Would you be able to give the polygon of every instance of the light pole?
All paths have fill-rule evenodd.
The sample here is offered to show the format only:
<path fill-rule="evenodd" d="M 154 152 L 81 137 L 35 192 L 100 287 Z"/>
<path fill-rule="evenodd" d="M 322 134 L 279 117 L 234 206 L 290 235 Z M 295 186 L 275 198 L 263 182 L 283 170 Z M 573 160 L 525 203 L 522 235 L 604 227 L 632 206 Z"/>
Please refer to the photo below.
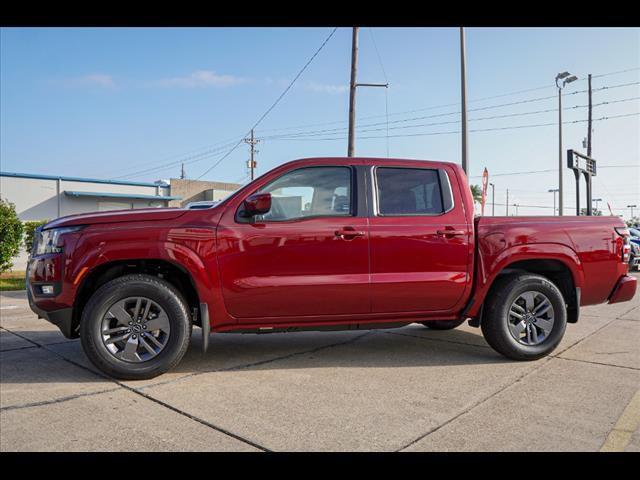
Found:
<path fill-rule="evenodd" d="M 494 184 L 490 182 L 489 185 L 491 186 L 492 190 L 492 216 L 495 216 L 495 186 Z"/>
<path fill-rule="evenodd" d="M 516 216 L 520 215 L 519 214 L 519 204 L 515 203 L 512 205 L 516 207 Z"/>
<path fill-rule="evenodd" d="M 559 192 L 559 189 L 549 189 L 548 191 L 549 193 L 553 193 L 553 214 L 555 217 L 556 211 L 556 193 Z"/>
<path fill-rule="evenodd" d="M 563 160 L 562 129 L 562 103 L 561 96 L 562 90 L 566 84 L 570 83 L 578 79 L 576 76 L 565 71 L 558 74 L 555 79 L 556 85 L 558 89 L 559 113 L 559 191 L 559 216 L 563 216 Z"/>
<path fill-rule="evenodd" d="M 626 207 L 631 209 L 631 219 L 633 219 L 634 218 L 633 211 L 634 208 L 637 208 L 637 205 L 635 204 L 631 205 L 626 205 L 628 206 Z"/>

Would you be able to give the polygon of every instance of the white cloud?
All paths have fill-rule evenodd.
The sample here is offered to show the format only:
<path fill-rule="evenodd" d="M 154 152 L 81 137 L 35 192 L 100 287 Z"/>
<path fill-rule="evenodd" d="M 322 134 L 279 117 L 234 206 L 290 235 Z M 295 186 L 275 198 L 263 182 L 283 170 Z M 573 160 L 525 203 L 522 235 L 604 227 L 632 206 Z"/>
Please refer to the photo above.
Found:
<path fill-rule="evenodd" d="M 213 71 L 205 70 L 199 70 L 185 76 L 160 79 L 156 83 L 161 86 L 168 87 L 193 88 L 198 87 L 226 87 L 242 83 L 246 80 L 232 75 L 220 75 Z"/>
<path fill-rule="evenodd" d="M 94 86 L 104 88 L 111 88 L 115 87 L 115 81 L 111 75 L 99 73 L 94 73 L 81 76 L 64 79 L 61 83 L 65 86 L 70 87 L 81 87 Z"/>
<path fill-rule="evenodd" d="M 338 94 L 342 94 L 348 92 L 349 88 L 347 85 L 325 84 L 314 82 L 309 82 L 305 84 L 305 89 L 310 91 L 319 93 Z"/>

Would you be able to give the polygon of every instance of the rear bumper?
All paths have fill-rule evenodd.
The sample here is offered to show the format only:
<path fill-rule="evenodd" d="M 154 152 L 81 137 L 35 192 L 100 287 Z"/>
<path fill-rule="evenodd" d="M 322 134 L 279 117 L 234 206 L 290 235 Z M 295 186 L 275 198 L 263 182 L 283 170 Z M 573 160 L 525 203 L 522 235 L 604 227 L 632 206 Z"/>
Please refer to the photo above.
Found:
<path fill-rule="evenodd" d="M 632 276 L 626 275 L 621 277 L 618 281 L 609 298 L 608 304 L 615 303 L 627 301 L 631 300 L 635 294 L 637 286 L 637 279 Z"/>

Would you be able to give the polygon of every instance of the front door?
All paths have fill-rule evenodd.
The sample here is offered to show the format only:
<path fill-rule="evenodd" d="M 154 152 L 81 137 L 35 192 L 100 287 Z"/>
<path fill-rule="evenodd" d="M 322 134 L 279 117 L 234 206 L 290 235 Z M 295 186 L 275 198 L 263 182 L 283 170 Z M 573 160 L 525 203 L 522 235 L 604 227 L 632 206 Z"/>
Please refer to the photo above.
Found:
<path fill-rule="evenodd" d="M 449 312 L 458 307 L 470 279 L 471 228 L 466 219 L 462 200 L 456 183 L 450 182 L 445 169 L 408 167 L 400 163 L 397 167 L 376 167 L 372 169 L 374 211 L 370 220 L 372 312 L 377 313 L 404 312 Z"/>
<path fill-rule="evenodd" d="M 269 212 L 244 223 L 236 217 L 236 211 L 226 211 L 218 227 L 218 249 L 219 269 L 225 305 L 229 314 L 247 323 L 276 320 L 285 317 L 314 320 L 318 317 L 369 312 L 369 257 L 368 220 L 364 214 L 357 215 L 355 197 L 355 169 L 350 166 L 314 166 L 300 168 L 287 172 L 258 190 L 272 195 L 272 206 Z"/>

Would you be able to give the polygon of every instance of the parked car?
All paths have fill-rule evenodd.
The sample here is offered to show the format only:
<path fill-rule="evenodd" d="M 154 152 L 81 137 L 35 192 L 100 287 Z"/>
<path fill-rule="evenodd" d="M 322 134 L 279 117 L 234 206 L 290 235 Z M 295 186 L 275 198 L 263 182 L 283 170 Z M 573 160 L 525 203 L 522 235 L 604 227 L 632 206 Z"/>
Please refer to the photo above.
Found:
<path fill-rule="evenodd" d="M 629 266 L 629 270 L 640 270 L 640 230 L 633 228 L 629 228 L 630 236 L 630 244 L 631 248 Z"/>
<path fill-rule="evenodd" d="M 359 158 L 316 158 L 293 161 L 279 166 L 209 209 L 155 209 L 74 215 L 48 222 L 38 234 L 27 272 L 29 304 L 38 315 L 57 325 L 67 338 L 80 337 L 86 355 L 102 371 L 119 379 L 149 379 L 176 366 L 187 350 L 193 324 L 202 329 L 205 352 L 210 333 L 285 332 L 305 330 L 391 328 L 418 322 L 435 331 L 454 328 L 466 320 L 481 330 L 489 344 L 504 356 L 516 360 L 534 360 L 551 353 L 562 339 L 567 323 L 577 323 L 581 306 L 629 301 L 636 291 L 636 278 L 627 275 L 630 251 L 628 230 L 619 217 L 474 217 L 473 200 L 464 171 L 457 164 L 426 161 Z"/>

